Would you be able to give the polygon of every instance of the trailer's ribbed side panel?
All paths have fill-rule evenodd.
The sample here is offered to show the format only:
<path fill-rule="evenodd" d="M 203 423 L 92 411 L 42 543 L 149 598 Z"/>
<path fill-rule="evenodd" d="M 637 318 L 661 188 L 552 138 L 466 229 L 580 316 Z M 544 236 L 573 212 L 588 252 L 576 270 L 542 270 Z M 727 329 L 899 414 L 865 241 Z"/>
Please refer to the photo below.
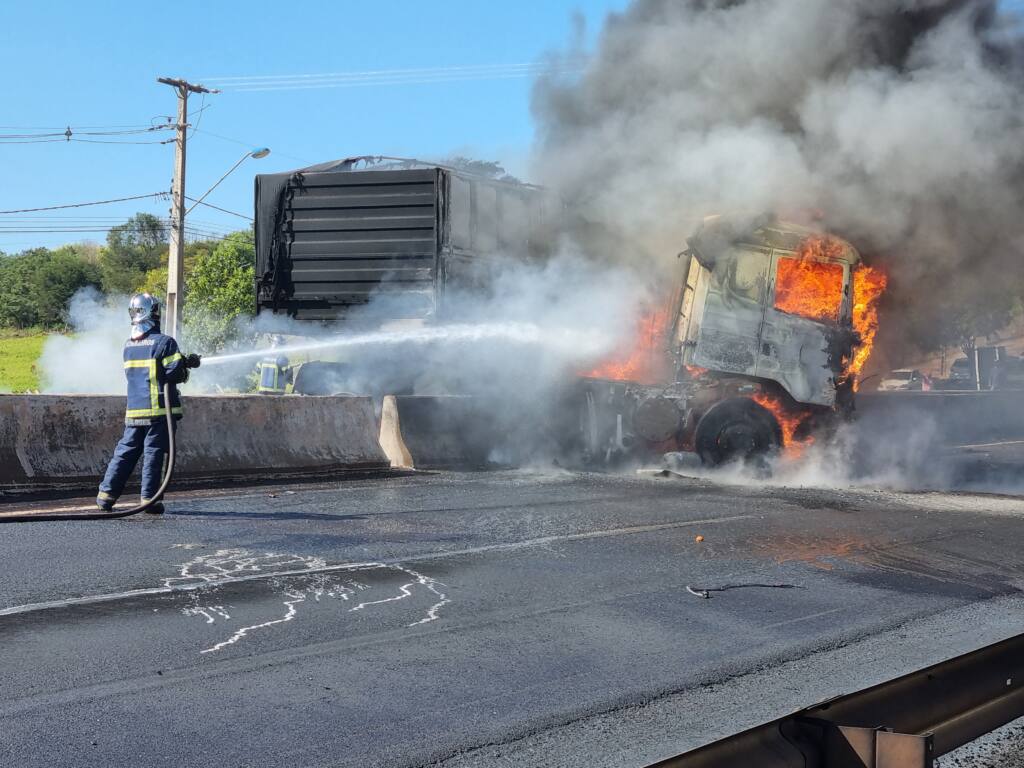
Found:
<path fill-rule="evenodd" d="M 438 220 L 440 169 L 428 169 L 296 174 L 290 177 L 273 200 L 257 200 L 257 218 L 273 216 L 274 222 L 260 242 L 258 308 L 286 312 L 300 319 L 327 320 L 340 316 L 353 306 L 364 304 L 374 295 L 385 292 L 402 300 L 388 303 L 392 315 L 423 316 L 433 309 L 439 243 Z"/>
<path fill-rule="evenodd" d="M 312 167 L 300 172 L 256 176 L 257 308 L 287 314 L 306 320 L 333 320 L 383 294 L 384 298 L 371 322 L 456 312 L 448 297 L 458 292 L 481 290 L 509 263 L 545 258 L 549 254 L 560 219 L 560 203 L 541 189 L 517 182 L 489 179 L 441 167 L 357 171 Z"/>

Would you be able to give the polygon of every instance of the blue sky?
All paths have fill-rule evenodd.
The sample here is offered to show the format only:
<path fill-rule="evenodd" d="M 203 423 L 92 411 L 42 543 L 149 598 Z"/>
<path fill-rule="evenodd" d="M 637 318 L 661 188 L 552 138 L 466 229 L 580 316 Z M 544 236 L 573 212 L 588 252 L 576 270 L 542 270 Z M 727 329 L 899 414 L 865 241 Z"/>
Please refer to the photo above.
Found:
<path fill-rule="evenodd" d="M 37 134 L 69 126 L 140 126 L 174 113 L 173 90 L 155 82 L 158 76 L 182 77 L 198 82 L 219 78 L 524 64 L 567 47 L 574 38 L 574 16 L 584 18 L 586 39 L 592 42 L 608 12 L 625 8 L 628 0 L 541 0 L 513 3 L 460 0 L 379 0 L 375 2 L 203 2 L 192 0 L 171 4 L 63 0 L 37 3 L 4 3 L 0 8 L 0 68 L 6 73 L 0 135 Z M 458 153 L 505 161 L 510 170 L 522 172 L 533 132 L 529 107 L 530 79 L 518 77 L 453 80 L 447 74 L 442 81 L 321 89 L 232 91 L 207 97 L 201 119 L 194 112 L 204 103 L 199 96 L 190 98 L 191 123 L 200 122 L 188 145 L 187 193 L 196 198 L 251 147 L 270 146 L 270 157 L 247 161 L 208 198 L 211 203 L 246 214 L 252 211 L 252 176 L 361 153 L 435 157 Z M 169 189 L 172 170 L 172 144 L 0 143 L 0 211 L 144 194 Z M 3 216 L 0 225 L 7 228 L 64 227 L 103 228 L 140 210 L 167 216 L 167 201 L 147 200 L 73 210 Z M 0 230 L 0 251 L 14 252 L 31 246 L 104 239 L 104 233 L 27 233 Z M 202 207 L 191 215 L 197 227 L 224 230 L 246 222 Z M 92 138 L 152 141 L 169 133 Z"/>

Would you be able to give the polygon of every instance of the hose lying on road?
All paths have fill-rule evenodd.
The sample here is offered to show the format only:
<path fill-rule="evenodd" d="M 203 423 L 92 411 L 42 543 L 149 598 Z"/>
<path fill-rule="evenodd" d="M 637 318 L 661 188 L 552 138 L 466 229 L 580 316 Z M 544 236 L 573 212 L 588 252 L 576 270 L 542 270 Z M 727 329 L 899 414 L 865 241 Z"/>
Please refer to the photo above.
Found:
<path fill-rule="evenodd" d="M 170 405 L 170 383 L 164 382 L 163 387 L 164 402 L 166 406 L 166 417 L 168 428 L 168 459 L 163 479 L 157 491 L 151 498 L 136 506 L 125 510 L 119 511 L 94 512 L 81 514 L 70 513 L 54 514 L 31 514 L 6 516 L 0 515 L 0 523 L 90 520 L 113 519 L 131 516 L 145 511 L 160 501 L 170 482 L 175 464 L 175 430 Z"/>
<path fill-rule="evenodd" d="M 800 589 L 805 588 L 799 585 L 785 584 L 743 583 L 741 584 L 732 584 L 709 588 L 695 587 L 688 585 L 686 587 L 687 592 L 698 597 L 709 599 L 711 592 L 722 592 L 733 589 L 744 588 L 766 588 L 789 589 Z"/>

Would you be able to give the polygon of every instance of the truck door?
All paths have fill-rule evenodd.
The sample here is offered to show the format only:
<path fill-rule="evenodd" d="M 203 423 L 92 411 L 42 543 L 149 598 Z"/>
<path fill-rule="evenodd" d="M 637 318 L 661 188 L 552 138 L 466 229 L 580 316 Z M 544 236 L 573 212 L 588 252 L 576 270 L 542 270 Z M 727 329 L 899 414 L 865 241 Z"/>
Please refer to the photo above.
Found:
<path fill-rule="evenodd" d="M 801 259 L 791 252 L 775 250 L 771 258 L 771 278 L 757 358 L 756 376 L 779 382 L 797 402 L 831 406 L 835 404 L 837 371 L 832 368 L 840 362 L 833 360 L 829 352 L 831 335 L 836 331 L 849 289 L 849 268 L 846 264 Z"/>
<path fill-rule="evenodd" d="M 771 258 L 770 249 L 749 245 L 740 245 L 725 250 L 716 256 L 706 294 L 703 314 L 692 360 L 696 365 L 718 371 L 755 376 Z"/>

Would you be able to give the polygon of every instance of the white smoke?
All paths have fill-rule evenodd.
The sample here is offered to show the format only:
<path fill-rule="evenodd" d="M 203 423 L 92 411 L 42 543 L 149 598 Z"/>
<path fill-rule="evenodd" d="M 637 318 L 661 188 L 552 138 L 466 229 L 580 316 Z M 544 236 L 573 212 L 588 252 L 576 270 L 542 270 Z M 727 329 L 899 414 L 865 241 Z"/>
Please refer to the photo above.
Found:
<path fill-rule="evenodd" d="M 957 457 L 945 447 L 937 426 L 927 419 L 892 419 L 886 424 L 853 422 L 840 425 L 832 435 L 797 444 L 760 462 L 748 464 L 737 461 L 712 469 L 701 466 L 696 456 L 673 454 L 666 455 L 666 466 L 686 476 L 708 478 L 720 482 L 742 485 L 825 488 L 862 488 L 904 490 L 949 490 L 961 486 L 964 479 L 956 475 Z"/>
<path fill-rule="evenodd" d="M 628 269 L 599 267 L 575 253 L 566 251 L 545 263 L 508 261 L 473 288 L 446 287 L 438 315 L 418 321 L 394 321 L 395 317 L 409 317 L 408 297 L 381 289 L 367 305 L 352 308 L 338 323 L 328 326 L 300 322 L 284 316 L 267 314 L 239 320 L 238 344 L 226 354 L 242 354 L 242 359 L 221 365 L 216 359 L 194 373 L 195 385 L 212 390 L 239 381 L 260 357 L 248 353 L 262 348 L 267 354 L 284 354 L 293 363 L 305 360 L 334 361 L 343 367 L 342 379 L 331 384 L 337 390 L 368 394 L 408 393 L 413 394 L 480 393 L 527 398 L 592 365 L 633 333 L 637 307 L 648 294 L 643 279 Z M 266 341 L 271 334 L 285 335 L 285 346 L 271 353 Z"/>
<path fill-rule="evenodd" d="M 394 326 L 393 317 L 406 315 L 395 303 L 404 300 L 384 291 L 335 325 L 305 323 L 280 315 L 265 314 L 237 319 L 237 343 L 224 354 L 257 352 L 229 365 L 208 364 L 194 371 L 184 392 L 247 391 L 261 347 L 266 354 L 290 354 L 292 363 L 327 360 L 342 363 L 344 378 L 331 384 L 334 390 L 363 394 L 414 393 L 418 394 L 481 393 L 502 397 L 524 409 L 542 392 L 568 381 L 574 372 L 588 368 L 632 334 L 638 304 L 647 296 L 643 280 L 625 268 L 598 268 L 576 253 L 569 252 L 544 263 L 509 262 L 478 290 L 452 289 L 444 296 L 445 317 L 429 319 L 429 334 L 421 325 Z M 47 340 L 39 363 L 45 392 L 124 394 L 125 386 L 120 352 L 130 332 L 126 296 L 107 299 L 90 287 L 77 293 L 68 306 L 68 321 L 74 332 L 71 336 L 53 335 Z M 271 334 L 284 334 L 286 346 L 271 353 L 267 342 Z M 485 328 L 486 333 L 465 333 L 471 327 Z M 182 346 L 187 353 L 188 331 L 184 328 Z"/>
<path fill-rule="evenodd" d="M 128 297 L 106 297 L 90 285 L 78 291 L 69 302 L 67 309 L 67 321 L 72 331 L 71 336 L 52 334 L 46 339 L 37 365 L 40 372 L 41 391 L 49 393 L 125 394 L 126 386 L 122 360 L 122 348 L 130 333 L 130 324 L 127 311 Z"/>

